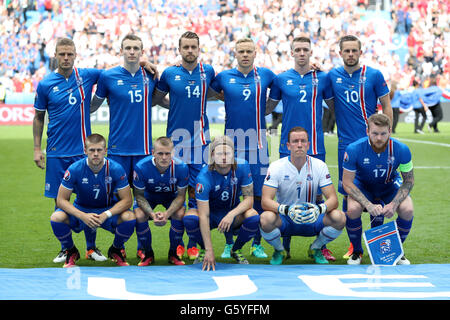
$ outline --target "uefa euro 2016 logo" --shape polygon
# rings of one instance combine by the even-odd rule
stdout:
[[[391,251],[391,241],[389,239],[385,239],[387,240],[381,241],[380,246],[380,250],[382,254],[383,254],[387,253]]]

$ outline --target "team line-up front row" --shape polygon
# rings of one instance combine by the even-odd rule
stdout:
[[[236,157],[233,140],[224,135],[216,137],[209,146],[209,160],[196,177],[195,200],[190,199],[187,211],[185,205],[189,176],[188,165],[174,156],[174,145],[170,138],[160,137],[154,142],[152,154],[135,164],[133,182],[134,204],[127,174],[119,163],[106,157],[106,139],[97,133],[87,137],[85,151],[86,157],[75,162],[66,171],[57,195],[57,208],[51,217],[51,226],[64,251],[64,267],[74,266],[80,255],[72,239],[72,232],[84,231],[95,247],[95,229],[101,227],[114,233],[114,240],[106,255],[121,266],[127,266],[124,244],[136,230],[138,245],[139,266],[148,266],[154,261],[149,220],[153,220],[154,226],[163,226],[170,220],[170,246],[168,256],[170,264],[183,265],[184,244],[182,239],[185,230],[189,238],[189,248],[195,248],[199,244],[200,250],[191,254],[196,263],[203,263],[203,270],[215,270],[215,259],[210,230],[217,228],[228,239],[222,257],[231,257],[241,264],[249,264],[241,251],[242,247],[259,233],[274,249],[270,264],[281,264],[285,258],[282,237],[300,236],[315,237],[307,253],[318,263],[328,263],[322,252],[326,244],[337,238],[345,227],[355,251],[361,253],[356,265],[361,262],[362,253],[360,220],[364,208],[374,217],[381,216],[390,218],[397,212],[397,223],[401,241],[405,240],[411,228],[413,217],[413,205],[409,194],[414,182],[410,149],[406,145],[391,137],[390,119],[385,114],[375,114],[368,118],[367,136],[349,145],[346,150],[343,162],[343,187],[349,196],[346,215],[338,209],[338,199],[326,163],[307,154],[310,144],[307,131],[301,127],[294,127],[289,132],[287,146],[290,154],[271,163],[264,181],[261,200],[263,211],[260,215],[253,207],[253,181],[248,161]],[[99,249],[88,254],[97,260],[106,260]],[[156,213],[153,209],[161,204],[166,211]],[[318,194],[323,194],[325,200],[316,205]],[[403,256],[398,264],[410,264]],[[76,199],[70,203],[71,193],[76,193]]]

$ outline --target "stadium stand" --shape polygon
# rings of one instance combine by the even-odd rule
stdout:
[[[431,76],[438,75],[439,87],[448,88],[450,63],[449,58],[449,22],[450,2],[442,0],[427,1],[423,0],[366,1],[356,0],[321,1],[307,0],[294,1],[284,0],[265,1],[251,0],[127,0],[107,2],[95,0],[55,1],[49,0],[2,0],[0,11],[0,82],[8,104],[8,96],[17,97],[14,93],[33,93],[39,81],[56,66],[52,58],[56,39],[63,36],[73,38],[77,46],[78,57],[77,66],[82,67],[108,68],[119,63],[118,53],[121,38],[130,31],[139,34],[144,40],[146,55],[162,70],[177,59],[177,40],[180,34],[189,28],[201,36],[203,60],[214,65],[217,72],[233,66],[234,60],[232,49],[235,40],[246,35],[252,37],[258,45],[257,65],[267,67],[278,73],[291,67],[290,42],[293,37],[302,33],[313,38],[315,58],[326,71],[341,63],[338,52],[337,39],[345,33],[354,34],[362,39],[365,63],[381,70],[388,81],[397,81],[399,90],[408,89],[414,79],[423,84]]]

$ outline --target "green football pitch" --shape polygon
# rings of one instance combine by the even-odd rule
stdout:
[[[50,227],[49,218],[54,208],[54,200],[43,197],[44,185],[44,171],[36,167],[33,161],[33,151],[32,128],[28,126],[0,126],[0,260],[0,268],[36,268],[61,267],[61,264],[54,264],[52,260],[60,249],[59,243],[54,236]],[[450,180],[450,123],[440,123],[440,133],[413,134],[412,124],[400,123],[394,136],[410,146],[413,156],[415,185],[411,193],[415,208],[415,215],[412,230],[404,245],[405,254],[413,264],[442,263],[450,263],[450,226],[448,218],[450,207],[449,192],[445,184]],[[157,265],[166,265],[169,242],[169,226],[155,227],[151,221],[152,241]],[[291,247],[291,257],[285,264],[310,264],[314,262],[307,257],[307,250],[313,238],[293,237]],[[337,136],[325,136],[327,161],[335,186],[337,181]],[[340,237],[327,246],[337,259],[334,264],[346,264],[342,256],[346,252],[349,243],[345,230]],[[215,254],[218,262],[234,262],[220,257],[224,244],[224,236],[215,230],[212,233]],[[97,246],[106,254],[107,250],[112,242],[113,235],[101,228],[97,234]],[[128,262],[135,266],[139,260],[135,257],[136,247],[136,238],[135,233],[126,244]],[[268,264],[271,254],[273,249],[263,240],[261,241],[270,257],[261,260],[249,256],[249,243],[243,248],[243,252],[249,259],[250,263]],[[112,262],[94,262],[81,258],[77,264],[81,266],[114,266]],[[271,160],[277,160],[278,136],[270,137]],[[84,233],[73,234],[75,243],[82,253],[85,249]],[[157,137],[165,134],[165,124],[153,124],[153,136]],[[108,125],[94,125],[92,131],[107,136]],[[224,125],[214,124],[211,129],[212,136],[221,134]],[[366,212],[363,216],[363,228],[368,229],[370,222]],[[370,264],[369,256],[365,255],[364,264]],[[187,244],[187,235],[183,237]],[[186,259],[187,264],[192,263]]]

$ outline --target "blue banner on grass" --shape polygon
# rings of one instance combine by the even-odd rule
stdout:
[[[364,240],[370,256],[371,261],[373,265],[395,265],[403,255],[403,249],[400,237],[398,232],[395,220],[390,222],[368,230],[364,232]]]

